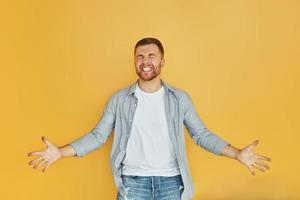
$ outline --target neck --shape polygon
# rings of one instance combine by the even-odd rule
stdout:
[[[158,75],[157,77],[153,79],[150,81],[145,81],[141,79],[138,79],[138,85],[141,90],[148,93],[152,93],[158,91],[161,87],[162,86],[160,77]]]

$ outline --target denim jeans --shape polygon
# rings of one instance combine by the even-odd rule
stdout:
[[[134,176],[122,175],[122,178],[126,193],[124,197],[118,192],[117,196],[117,200],[181,200],[181,196],[184,188],[182,179],[181,175],[171,176],[172,177],[156,176]]]

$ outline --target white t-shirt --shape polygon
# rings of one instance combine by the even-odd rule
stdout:
[[[172,176],[179,175],[180,173],[172,144],[169,136],[164,104],[164,87],[162,87],[157,91],[153,93],[147,93],[141,90],[137,85],[135,95],[138,98],[138,102],[133,121],[131,132],[127,146],[126,153],[123,163],[122,174],[127,175],[150,176]]]

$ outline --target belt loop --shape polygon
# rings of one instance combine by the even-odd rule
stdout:
[[[155,191],[154,190],[154,181],[153,176],[151,176],[152,182],[152,196],[154,200]]]
[[[125,186],[124,187],[123,183],[121,183],[119,189],[119,191],[122,197],[125,197],[126,193]]]

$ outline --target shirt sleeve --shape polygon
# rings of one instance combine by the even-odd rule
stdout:
[[[193,102],[189,94],[185,92],[184,93],[184,105],[185,109],[184,118],[184,124],[185,126],[188,130],[189,134],[193,140],[198,146],[202,147],[206,150],[215,154],[216,155],[222,155],[222,150],[225,146],[229,145],[229,143],[213,133],[208,130],[202,121],[197,112]]]
[[[117,102],[117,97],[115,93],[107,102],[103,113],[95,128],[94,128],[89,132],[81,137],[73,141],[73,142],[69,144],[75,149],[77,158],[78,157],[82,157],[89,153],[90,152],[95,150],[104,144],[112,131],[115,125],[115,121]]]

